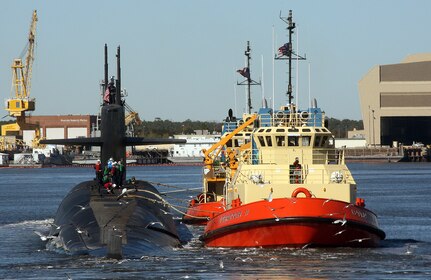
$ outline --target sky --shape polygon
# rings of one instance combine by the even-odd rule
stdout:
[[[423,0],[357,0],[298,1],[280,0],[220,0],[216,1],[202,0],[167,1],[131,0],[116,1],[110,0],[46,0],[42,1],[0,0],[0,95],[5,99],[11,97],[11,62],[20,55],[26,44],[32,12],[36,8],[38,16],[35,57],[30,97],[36,98],[36,115],[98,114],[101,100],[99,83],[103,78],[104,43],[108,43],[110,75],[116,75],[115,55],[117,46],[121,45],[122,86],[127,92],[126,102],[145,120],[151,121],[158,118],[181,122],[185,120],[220,121],[226,117],[229,107],[239,116],[246,111],[245,86],[235,86],[244,79],[235,71],[243,68],[245,63],[244,51],[248,40],[252,48],[251,75],[254,80],[262,82],[263,86],[252,86],[252,98],[254,111],[261,107],[263,96],[277,108],[287,103],[287,65],[285,61],[276,61],[273,74],[273,57],[279,47],[287,42],[286,25],[278,16],[287,17],[289,10],[293,10],[293,19],[297,26],[293,44],[298,53],[308,59],[294,64],[294,92],[298,91],[298,107],[308,108],[310,95],[330,118],[362,120],[357,83],[376,65],[398,63],[410,54],[431,52],[430,19],[431,1]]]

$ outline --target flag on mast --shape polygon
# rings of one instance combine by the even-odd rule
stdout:
[[[248,79],[250,79],[250,72],[248,67],[245,67],[242,69],[236,71],[241,74],[244,77]]]
[[[109,85],[106,89],[106,90],[103,97],[103,101],[107,103],[110,103],[110,92]]]
[[[288,56],[289,52],[289,44],[287,43],[285,44],[281,47],[278,49],[278,51],[281,56],[285,55],[283,56]]]

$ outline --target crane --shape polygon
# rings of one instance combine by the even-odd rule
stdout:
[[[25,64],[23,64],[22,58],[15,58],[11,66],[12,71],[13,97],[6,100],[5,104],[6,108],[5,109],[9,112],[9,116],[16,118],[16,123],[8,124],[1,127],[2,136],[11,135],[19,136],[22,130],[35,130],[35,135],[40,135],[39,127],[35,124],[30,124],[25,122],[25,111],[35,111],[35,99],[30,97],[31,82],[32,74],[32,67],[34,59],[34,55],[36,31],[36,24],[38,20],[37,11],[34,9],[32,16],[28,38],[28,42],[26,46]]]
[[[125,123],[127,131],[132,137],[140,136],[142,129],[141,124],[142,126],[142,121],[139,116],[137,112],[133,110],[125,101],[124,106],[126,109],[127,113],[125,119]]]
[[[253,114],[242,124],[237,128],[229,134],[222,138],[222,139],[207,150],[203,148],[204,160],[204,164],[206,168],[211,170],[213,167],[214,162],[215,158],[219,155],[224,145],[238,133],[246,128],[252,124],[257,117],[257,115]]]
[[[223,168],[222,171],[215,163],[217,158],[227,143],[239,133],[247,128],[254,123],[258,116],[255,113],[245,118],[245,122],[228,134],[223,137],[220,141],[216,143],[207,150],[203,149],[202,151],[204,155],[204,165],[203,188],[203,194],[199,200],[200,201],[205,202],[212,197],[215,199],[222,199],[224,191],[224,186],[226,182],[226,174]],[[238,167],[238,163],[236,159],[235,151],[230,148],[226,148],[226,154],[229,166],[231,170],[231,176],[235,172]],[[251,143],[246,143],[238,148],[239,151],[243,151],[251,147]]]

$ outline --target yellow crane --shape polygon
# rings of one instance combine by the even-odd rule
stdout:
[[[34,10],[32,17],[28,38],[28,42],[26,48],[25,65],[21,58],[14,59],[12,66],[12,81],[14,90],[13,93],[13,97],[6,100],[5,104],[6,108],[5,109],[9,112],[9,116],[16,118],[16,123],[8,124],[1,127],[2,136],[7,136],[12,135],[18,136],[22,130],[36,130],[35,135],[41,135],[38,132],[38,125],[25,123],[25,111],[35,111],[35,99],[30,97],[32,71],[32,67],[34,59],[35,39],[36,34],[37,12],[38,11]]]
[[[124,106],[126,109],[127,113],[125,117],[125,123],[127,130],[127,131],[132,134],[129,136],[140,136],[142,129],[141,124],[142,126],[142,121],[139,116],[137,112],[126,103],[125,102]]]
[[[224,146],[240,132],[252,125],[257,118],[257,114],[252,114],[245,118],[244,122],[234,130],[228,134],[223,136],[220,141],[214,144],[208,150],[204,149],[202,151],[204,155],[204,165],[203,188],[203,196],[201,196],[202,202],[207,202],[207,200],[212,198],[207,197],[208,195],[217,200],[222,198],[224,193],[224,186],[226,182],[226,174],[223,167],[221,168],[220,164],[215,164],[216,160],[221,152]],[[236,150],[243,151],[251,148],[251,143],[247,142],[236,149],[228,148],[226,150],[226,159],[231,171],[231,178],[238,167],[238,163],[236,159]]]

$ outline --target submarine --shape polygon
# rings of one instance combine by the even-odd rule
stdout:
[[[97,178],[80,183],[71,189],[59,206],[47,237],[47,248],[56,251],[64,251],[69,254],[84,254],[119,259],[126,257],[137,257],[160,250],[181,246],[181,241],[176,224],[167,202],[153,185],[143,180],[137,180],[133,177],[127,180],[126,171],[126,145],[137,145],[183,143],[183,139],[149,139],[137,137],[126,137],[124,100],[122,100],[121,89],[120,45],[117,49],[117,79],[108,83],[108,51],[105,43],[104,86],[105,97],[101,110],[100,137],[65,139],[57,139],[41,140],[42,144],[80,145],[101,146],[101,166],[103,171],[110,159],[124,161],[124,169],[122,178],[117,182],[121,189],[104,188],[103,183]]]

